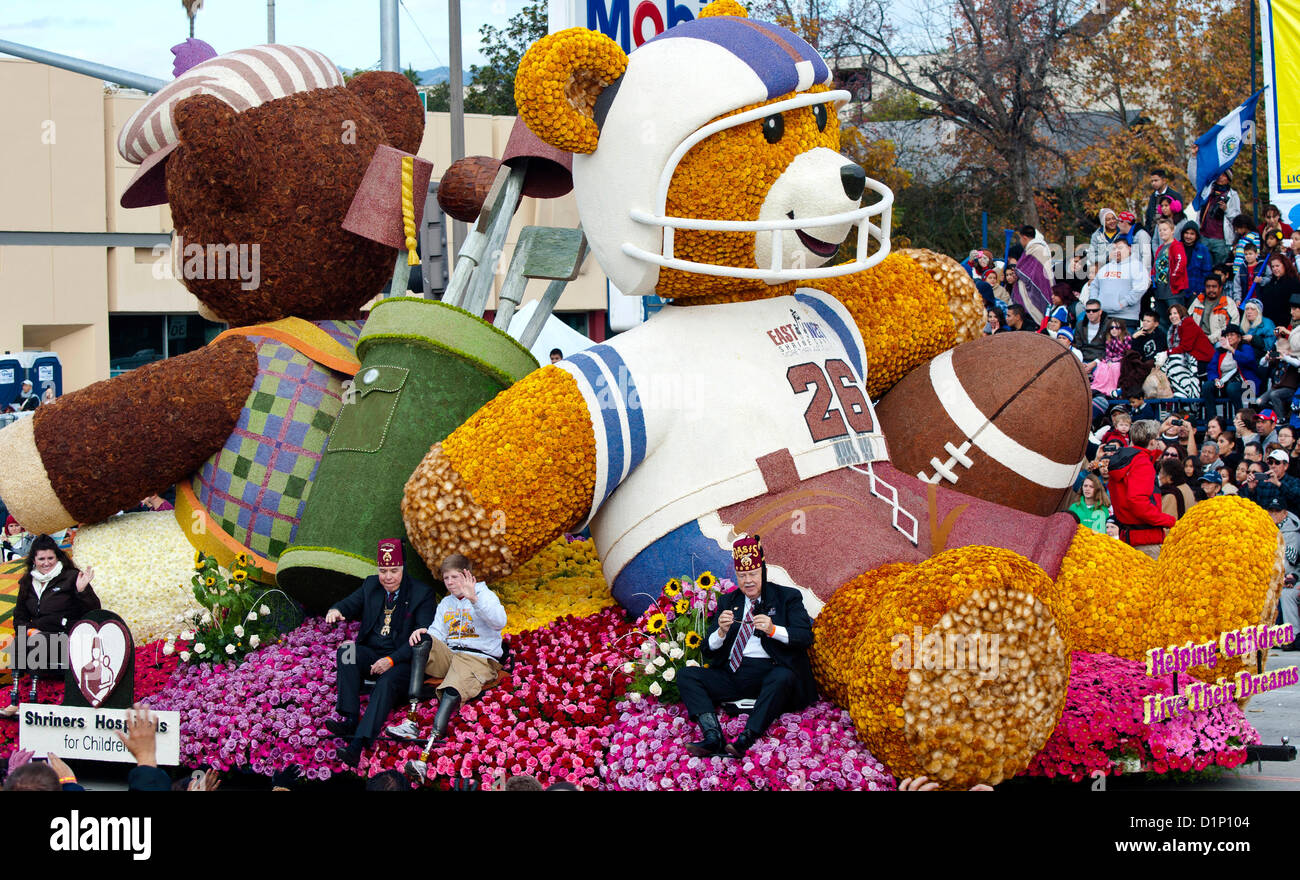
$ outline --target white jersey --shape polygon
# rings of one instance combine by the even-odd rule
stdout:
[[[866,354],[858,329],[847,309],[829,293],[802,289],[794,295],[745,303],[666,307],[643,325],[559,362],[575,379],[591,414],[596,446],[596,476],[589,523],[609,582],[642,550],[680,525],[768,491],[756,460],[773,452],[788,450],[801,480],[851,465],[887,460],[886,446],[865,388]]]

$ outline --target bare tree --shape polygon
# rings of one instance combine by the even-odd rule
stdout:
[[[1064,56],[1067,37],[1095,34],[1110,19],[1104,5],[1093,9],[1090,0],[937,0],[914,12],[910,20],[901,17],[909,7],[882,0],[816,0],[815,10],[808,0],[770,0],[763,8],[797,24],[817,14],[811,30],[818,36],[818,49],[841,69],[864,69],[875,79],[914,94],[923,100],[922,115],[949,121],[970,138],[958,138],[963,164],[984,165],[1007,182],[1023,222],[1039,224],[1032,172],[1035,162],[1053,160],[1068,168],[1071,156],[1053,142],[1052,135],[1062,127],[1065,115],[1052,85],[1068,58]]]

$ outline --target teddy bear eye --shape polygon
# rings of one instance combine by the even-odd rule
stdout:
[[[824,104],[817,104],[812,107],[815,122],[819,131],[825,131],[827,123],[827,111]]]
[[[775,144],[780,141],[784,133],[784,123],[782,114],[774,114],[765,118],[762,123],[762,128],[764,136],[769,144]]]

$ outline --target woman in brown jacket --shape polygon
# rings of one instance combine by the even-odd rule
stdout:
[[[1162,511],[1180,520],[1198,500],[1193,489],[1188,483],[1182,462],[1177,457],[1169,456],[1161,461],[1159,472],[1160,491],[1162,496],[1161,505]]]
[[[19,672],[26,669],[25,654],[54,658],[64,656],[55,646],[54,637],[67,633],[87,612],[101,608],[101,603],[91,585],[93,569],[81,571],[49,535],[40,535],[34,539],[27,556],[27,569],[20,580],[13,620],[16,635],[25,634],[25,642],[16,645],[12,700],[9,708],[2,714],[11,715],[16,712],[19,699]],[[36,655],[35,640],[45,640],[44,651]],[[34,700],[36,679],[33,674],[32,695]],[[37,669],[26,670],[35,674]]]

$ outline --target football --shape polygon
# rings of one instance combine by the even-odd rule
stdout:
[[[1072,497],[1071,489],[1085,455],[1089,425],[1091,394],[1083,367],[1070,350],[1046,335],[1026,332],[1008,332],[971,341],[942,354],[901,380],[876,405],[877,418],[886,437],[891,462],[902,471],[964,493],[1029,513],[1045,515],[1065,509]]]

